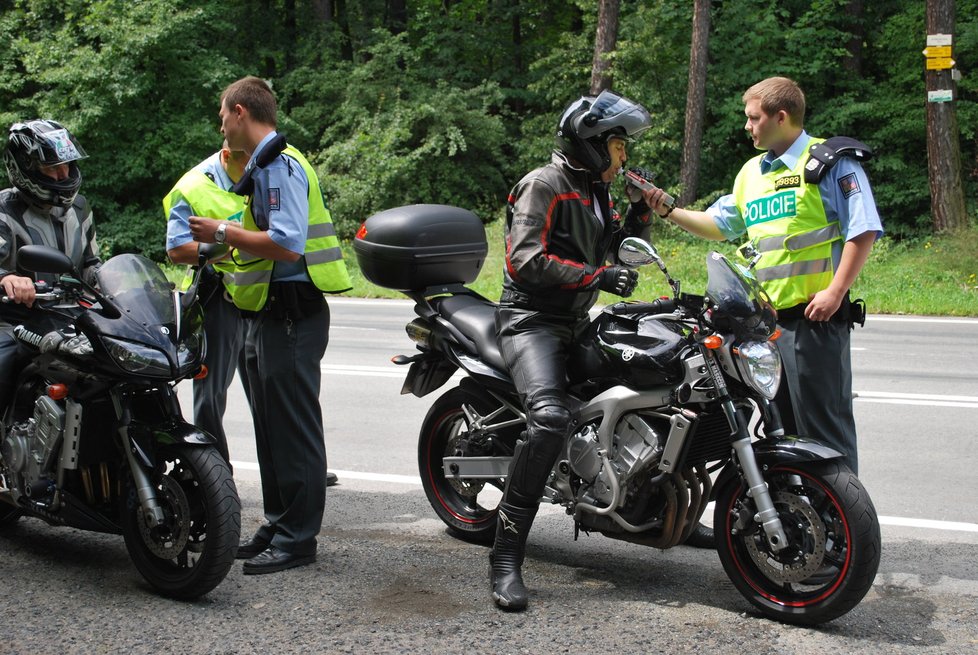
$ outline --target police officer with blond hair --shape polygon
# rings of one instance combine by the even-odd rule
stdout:
[[[786,77],[772,77],[755,84],[743,94],[746,118],[745,128],[756,149],[765,151],[748,161],[738,174],[731,194],[722,197],[704,212],[667,207],[662,191],[655,191],[649,200],[656,212],[691,233],[713,240],[752,240],[761,256],[754,272],[776,307],[782,336],[777,342],[784,365],[784,378],[776,400],[786,432],[813,438],[842,453],[848,466],[857,473],[858,461],[851,387],[850,328],[865,317],[863,308],[850,300],[849,290],[883,231],[867,176],[859,162],[871,157],[870,148],[848,137],[816,138],[804,131],[805,96],[797,84]]]
[[[225,283],[233,272],[233,265],[228,260],[205,265],[198,292],[203,306],[207,376],[193,381],[194,423],[216,438],[219,449],[226,460],[230,461],[227,439],[223,426],[223,418],[227,402],[227,393],[236,369],[243,371],[244,320],[232,302]],[[198,263],[198,246],[190,232],[189,218],[193,215],[222,219],[240,223],[244,208],[244,198],[230,191],[243,173],[248,157],[243,151],[232,151],[225,142],[222,148],[186,172],[163,199],[163,209],[168,221],[166,247],[168,256],[173,263],[194,265]],[[189,271],[182,285],[188,287],[191,276]],[[247,395],[247,380],[242,374],[241,380]]]

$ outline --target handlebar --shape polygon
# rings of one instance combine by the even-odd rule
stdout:
[[[61,298],[63,294],[53,291],[51,292],[39,293],[35,294],[35,300],[57,300]],[[0,298],[0,303],[9,303],[14,302],[11,298],[3,294]]]
[[[678,305],[675,299],[671,298],[661,298],[648,302],[619,302],[610,307],[610,312],[617,315],[629,313],[646,313],[653,314],[670,313],[674,312]]]

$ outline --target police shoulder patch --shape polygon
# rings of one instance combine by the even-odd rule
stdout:
[[[280,210],[280,188],[268,188],[268,207],[269,211],[276,210]]]
[[[859,184],[855,173],[850,173],[840,178],[838,182],[844,197],[848,198],[853,195],[860,192]]]

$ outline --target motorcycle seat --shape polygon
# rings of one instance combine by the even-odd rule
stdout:
[[[485,363],[503,372],[508,371],[497,344],[495,325],[495,304],[473,296],[460,294],[436,298],[436,307],[439,313],[475,344],[478,353]]]

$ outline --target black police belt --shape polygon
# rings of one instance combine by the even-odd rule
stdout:
[[[322,291],[312,282],[296,282],[272,282],[269,286],[268,299],[263,309],[256,311],[240,310],[241,316],[245,318],[253,318],[265,314],[276,320],[299,320],[317,315],[325,309],[326,301]]]
[[[848,291],[847,291],[838,309],[828,321],[832,322],[848,324],[851,329],[856,323],[864,327],[866,316],[866,306],[863,298],[852,300]],[[790,307],[777,310],[778,322],[797,320],[806,320],[805,313],[809,303],[801,303]]]

